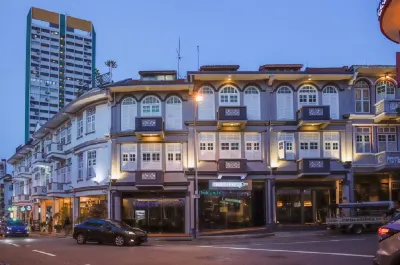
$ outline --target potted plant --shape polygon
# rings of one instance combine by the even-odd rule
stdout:
[[[56,233],[61,233],[62,227],[63,226],[59,224],[55,224],[57,225],[54,225],[54,229],[56,230]]]
[[[39,229],[43,232],[46,232],[48,227],[47,223],[44,221],[45,222],[40,222],[40,228],[42,229]]]

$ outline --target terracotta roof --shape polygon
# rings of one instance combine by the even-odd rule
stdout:
[[[303,64],[264,64],[266,65],[262,65],[259,67],[259,71],[260,71],[272,68],[276,69],[277,68],[294,68],[301,69],[303,66]]]
[[[305,70],[306,73],[315,74],[319,74],[342,73],[349,73],[350,71],[347,65],[342,67],[338,67],[320,68],[313,68],[307,67]]]
[[[200,71],[236,71],[241,67],[238,65],[205,65],[200,67]]]
[[[108,87],[126,86],[137,85],[163,85],[180,84],[184,84],[188,82],[184,79],[168,80],[152,80],[146,81],[134,79],[126,79],[121,81],[116,82],[109,86]]]
[[[145,71],[140,71],[138,72],[140,76],[147,75],[166,75],[164,74],[171,75],[175,75],[178,73],[174,70],[147,70]]]

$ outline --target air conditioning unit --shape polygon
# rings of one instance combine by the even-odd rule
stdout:
[[[44,92],[48,95],[51,93],[48,91]]]
[[[48,82],[45,83],[47,87],[48,86],[51,84]]]
[[[40,76],[38,72],[36,75],[36,77],[39,77]]]
[[[44,100],[47,102],[50,100],[47,98]]]
[[[31,99],[32,100],[36,99],[32,96],[30,97]]]
[[[39,112],[35,112],[35,115],[39,115]]]

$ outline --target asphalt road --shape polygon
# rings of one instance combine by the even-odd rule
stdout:
[[[212,265],[216,264],[243,265],[258,265],[262,264],[285,265],[361,265],[370,264],[376,248],[376,235],[350,236],[332,236],[302,235],[289,233],[261,239],[222,240],[207,240],[188,242],[171,242],[151,241],[139,247],[118,247],[111,245],[101,245],[95,244],[77,245],[73,239],[67,238],[34,237],[30,238],[0,238],[0,264],[21,265],[107,265],[113,264],[124,265],[151,265],[155,264],[172,265],[188,264],[193,265]]]

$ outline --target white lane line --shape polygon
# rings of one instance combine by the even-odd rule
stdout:
[[[290,244],[298,244],[315,243],[322,243],[337,242],[354,241],[364,241],[367,239],[345,239],[341,240],[335,239],[337,240],[333,240],[315,241],[303,241],[289,242],[285,242],[279,243],[281,242],[275,243],[266,243],[269,244],[283,244],[281,245]]]
[[[16,247],[21,247],[19,245],[12,243],[8,243],[6,244],[12,245]]]
[[[246,248],[228,247],[208,246],[199,246],[197,247],[206,248],[229,249],[232,250],[246,250],[253,251],[274,252],[280,252],[291,253],[306,254],[327,255],[336,256],[355,257],[368,258],[372,258],[375,256],[371,255],[354,254],[348,253],[337,253],[331,252],[333,253],[328,252],[324,252],[306,251],[286,250],[272,249],[258,249]]]
[[[56,255],[49,253],[37,250],[33,250],[31,251],[46,255],[53,257],[57,256]]]

